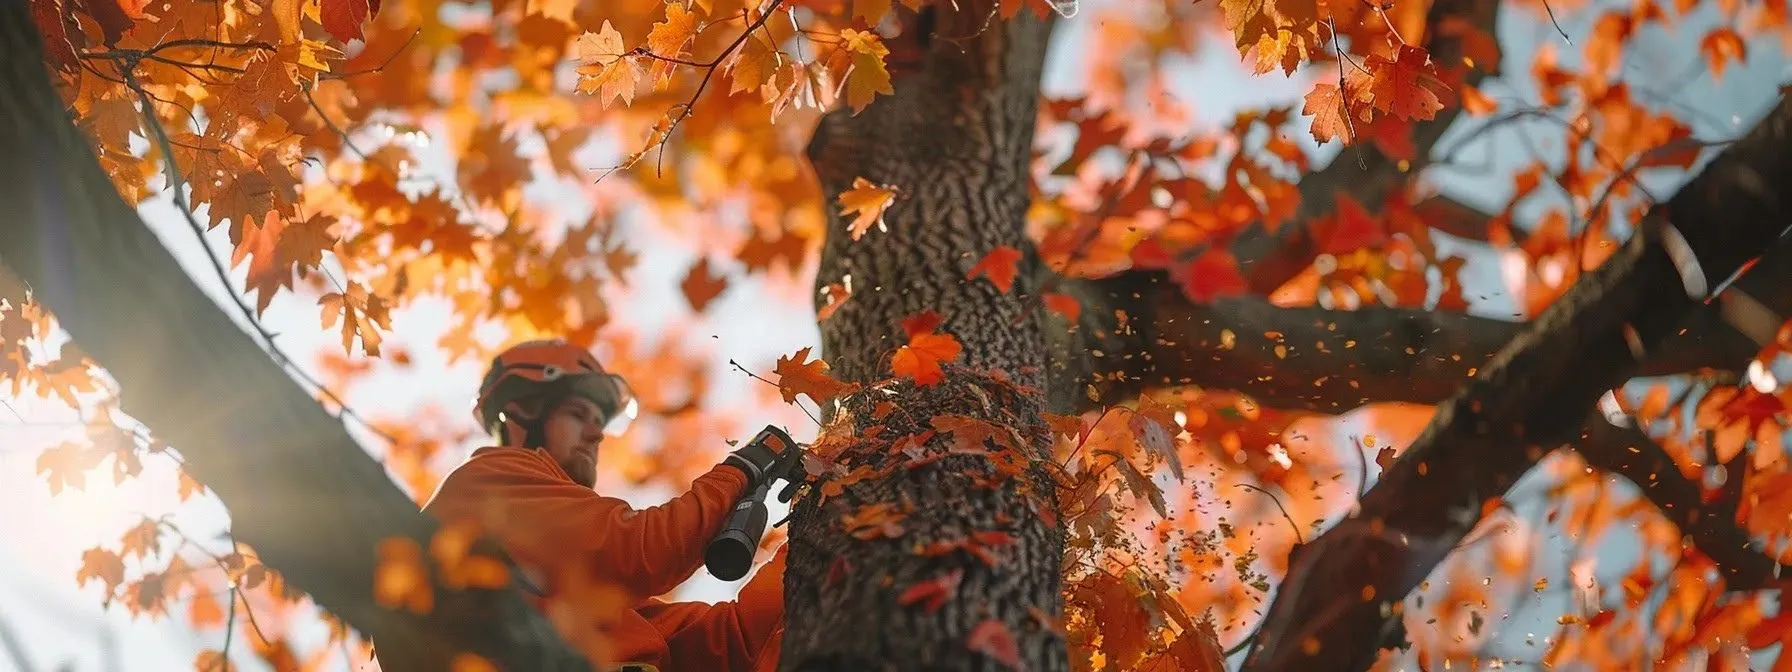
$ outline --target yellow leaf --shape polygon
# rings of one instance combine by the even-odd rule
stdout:
[[[581,65],[599,65],[606,66],[620,59],[626,52],[621,34],[613,26],[609,20],[605,20],[597,33],[586,32],[577,39],[576,46],[577,56]]]
[[[390,329],[388,309],[383,299],[368,292],[364,286],[357,282],[351,282],[346,293],[328,293],[320,299],[322,327],[331,328],[340,316],[343,322],[342,331],[342,341],[345,351],[352,351],[352,345],[355,335],[360,334],[364,352],[369,356],[378,356],[382,337],[376,328]]]
[[[782,53],[773,48],[756,35],[746,40],[734,56],[729,71],[732,82],[729,94],[760,90],[770,84],[782,61]]]
[[[853,240],[857,240],[875,223],[883,230],[883,214],[893,202],[896,193],[894,189],[886,186],[877,186],[862,177],[856,177],[852,188],[838,195],[837,202],[843,208],[842,214],[856,214],[856,219],[848,226]]]
[[[849,29],[842,30],[843,47],[851,53],[851,68],[846,81],[847,104],[857,113],[870,103],[877,93],[894,94],[889,75],[884,63],[884,58],[889,53],[879,37],[873,33]]]

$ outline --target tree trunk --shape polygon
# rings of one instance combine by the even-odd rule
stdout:
[[[582,670],[590,668],[514,590],[452,590],[436,585],[433,611],[425,616],[383,607],[375,601],[374,580],[382,540],[406,537],[426,549],[436,526],[334,419],[201,291],[117,191],[98,163],[90,140],[74,124],[45,71],[43,47],[24,0],[3,0],[0,11],[0,200],[11,210],[0,233],[0,263],[26,281],[76,343],[117,381],[122,409],[180,452],[190,473],[213,490],[229,509],[235,537],[257,550],[261,560],[329,612],[374,641],[387,671],[446,670],[454,653],[469,649],[513,670]]]
[[[1039,618],[1061,614],[1062,527],[1057,521],[1054,482],[1043,467],[1052,439],[1042,420],[1046,351],[1032,273],[1021,272],[1010,292],[999,292],[986,278],[967,279],[967,271],[996,246],[1028,251],[1024,223],[1039,84],[1051,25],[1026,13],[1011,22],[995,16],[995,2],[930,7],[909,20],[900,45],[892,44],[895,95],[881,97],[856,116],[849,110],[833,112],[820,125],[808,149],[825,194],[838,194],[859,177],[900,188],[901,197],[886,213],[887,231],[875,228],[854,242],[838,212],[832,214],[815,284],[821,287],[850,275],[854,294],[821,326],[823,351],[837,377],[869,386],[843,400],[832,419],[851,439],[832,459],[848,468],[893,470],[849,485],[831,498],[812,490],[793,506],[782,670],[1007,669],[973,639],[998,630],[984,621],[992,618],[1013,635],[1020,664],[1033,672],[1068,669],[1067,643]],[[890,350],[907,342],[901,320],[930,309],[944,318],[940,331],[957,336],[964,352],[939,385],[920,387],[907,380],[871,387],[890,376]],[[985,456],[958,454],[910,469],[900,439],[937,429],[935,419],[952,413],[990,422],[1006,437]],[[901,535],[856,537],[843,528],[842,517],[881,503],[906,512]],[[919,603],[900,605],[897,597],[916,583],[962,571],[962,584],[936,612]],[[928,453],[943,454],[965,438],[942,431],[922,443]],[[900,53],[926,54],[910,74]],[[1008,477],[999,465],[1015,457],[1024,466]],[[887,399],[895,409],[880,417],[876,406]]]
[[[1669,201],[1652,207],[1632,239],[1601,267],[1589,273],[1494,357],[1462,391],[1440,405],[1434,420],[1361,500],[1358,512],[1291,556],[1288,576],[1278,588],[1246,670],[1360,670],[1369,668],[1386,631],[1399,622],[1399,604],[1482,518],[1487,502],[1498,498],[1551,449],[1570,439],[1600,395],[1617,386],[1738,270],[1779,241],[1792,226],[1784,185],[1792,178],[1792,99],[1783,97],[1755,128],[1727,148]]]

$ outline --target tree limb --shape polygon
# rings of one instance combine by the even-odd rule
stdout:
[[[1651,208],[1637,234],[1604,264],[1589,273],[1488,363],[1463,390],[1442,404],[1428,428],[1363,497],[1357,514],[1344,520],[1291,559],[1290,573],[1278,590],[1245,670],[1367,669],[1376,657],[1377,635],[1398,619],[1397,605],[1481,518],[1484,503],[1502,494],[1553,447],[1569,440],[1599,396],[1621,383],[1706,300],[1707,294],[1784,235],[1792,219],[1781,186],[1792,180],[1792,100],[1782,97],[1761,123],[1722,153],[1668,202]]]
[[[384,668],[392,670],[447,670],[455,653],[476,652],[507,669],[587,670],[590,663],[559,640],[551,624],[532,609],[517,590],[456,590],[434,585],[434,610],[424,615],[386,608],[374,600],[381,542],[399,537],[427,548],[436,526],[332,417],[204,294],[118,192],[97,161],[91,141],[76,127],[47,75],[42,43],[23,2],[0,2],[0,173],[0,198],[15,209],[0,237],[0,260],[26,282],[78,345],[117,381],[122,409],[180,451],[191,474],[212,489],[229,509],[234,534],[319,605],[376,642]]]

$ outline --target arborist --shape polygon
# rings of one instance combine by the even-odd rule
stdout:
[[[605,436],[618,434],[632,417],[633,396],[620,376],[606,372],[590,352],[561,340],[538,340],[513,345],[495,358],[480,388],[473,413],[500,444],[479,449],[446,477],[424,509],[445,523],[468,520],[503,546],[536,606],[552,617],[563,638],[584,650],[603,652],[596,669],[630,672],[744,672],[775,669],[783,618],[784,547],[744,586],[737,600],[717,603],[665,601],[657,598],[684,582],[704,563],[705,551],[738,508],[746,510],[743,496],[763,495],[774,478],[800,483],[800,447],[780,441],[747,442],[693,482],[689,491],[660,506],[635,509],[622,500],[594,492],[600,443]],[[612,609],[598,603],[600,595],[615,595]],[[787,502],[793,488],[788,485],[780,497]],[[764,505],[757,506],[762,530]]]

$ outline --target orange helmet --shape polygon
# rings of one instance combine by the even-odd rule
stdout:
[[[539,418],[530,416],[522,402],[533,399],[553,400],[575,395],[590,399],[605,416],[605,434],[618,435],[635,416],[636,405],[633,395],[621,377],[608,373],[588,351],[559,339],[528,341],[511,346],[496,356],[482,382],[473,411],[481,427],[495,436],[508,439],[507,430],[522,431],[528,439],[539,439]]]

